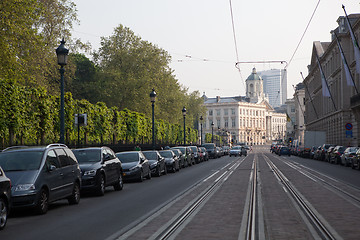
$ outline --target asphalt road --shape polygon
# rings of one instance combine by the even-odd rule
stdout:
[[[45,215],[36,215],[29,211],[21,211],[13,212],[8,221],[6,228],[0,232],[0,239],[4,239],[8,240],[15,239],[50,239],[54,240],[59,239],[105,239],[113,234],[127,229],[134,225],[141,219],[152,213],[172,199],[179,195],[227,164],[235,160],[235,158],[223,157],[218,159],[214,159],[183,169],[175,173],[168,173],[168,175],[157,178],[153,177],[151,180],[147,180],[142,183],[126,183],[123,190],[118,192],[109,187],[104,197],[86,196],[82,196],[80,204],[69,206],[66,200],[57,202],[51,205],[49,212]]]

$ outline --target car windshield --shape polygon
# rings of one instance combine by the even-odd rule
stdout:
[[[160,154],[162,156],[165,158],[172,158],[173,156],[171,151],[161,151]]]
[[[180,155],[179,151],[175,150],[173,151],[176,156],[180,156]]]
[[[43,154],[43,151],[17,151],[15,152],[4,152],[0,154],[0,165],[3,169],[5,172],[10,171],[20,171],[37,170],[41,167],[40,166]]]
[[[235,146],[231,149],[236,150],[241,150],[241,147],[239,146]]]
[[[155,152],[145,152],[147,151],[143,152],[143,153],[148,160],[157,160],[157,153]]]
[[[204,147],[207,149],[214,149],[214,145],[210,144],[206,144],[204,145],[201,146]]]
[[[101,151],[98,149],[74,149],[73,152],[75,155],[79,163],[83,163],[100,162],[101,160]]]
[[[184,155],[185,153],[185,148],[171,148],[174,149],[179,149]]]
[[[117,153],[116,155],[122,163],[126,163],[135,162],[139,161],[138,153],[136,152],[130,152],[128,153]]]

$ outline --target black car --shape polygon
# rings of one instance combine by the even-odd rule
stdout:
[[[176,147],[172,147],[171,150],[174,149],[179,149],[182,153],[184,157],[184,165],[181,167],[187,167],[192,165],[193,159],[191,151],[192,150],[188,147],[183,146],[180,146]]]
[[[1,167],[0,168],[0,230],[4,229],[7,222],[7,219],[9,214],[11,203],[10,201],[11,197],[11,184],[10,179],[6,177]]]
[[[81,174],[78,162],[72,151],[65,144],[51,144],[46,146],[32,147],[20,146],[22,147],[11,147],[4,150],[0,153],[0,164],[7,176],[11,180],[12,186],[11,196],[12,208],[29,207],[34,207],[38,213],[45,214],[48,210],[49,203],[62,199],[67,199],[70,204],[78,204],[80,200]]]
[[[207,144],[202,144],[201,146],[206,148],[207,152],[208,152],[209,158],[216,158],[220,157],[218,155],[218,151],[216,149],[216,145],[213,143],[205,143]]]
[[[123,179],[126,180],[136,180],[140,182],[142,182],[143,181],[145,176],[149,179],[151,179],[151,175],[150,164],[148,160],[141,151],[129,151],[125,152],[120,152],[116,153],[116,155],[121,162],[122,163],[123,173]]]
[[[184,155],[181,151],[180,149],[173,148],[169,149],[172,150],[175,154],[178,157],[179,161],[180,168],[184,168],[185,166],[185,159]]]
[[[197,146],[190,146],[188,147],[192,150],[193,156],[195,163],[199,163],[203,161],[203,159],[201,158],[199,150]]]
[[[115,190],[123,190],[122,169],[120,160],[116,157],[114,152],[110,148],[106,147],[94,147],[92,148],[86,148],[74,149],[73,151],[79,163],[81,171],[82,182],[81,191],[95,191],[96,195],[103,196],[105,192],[105,188],[108,186],[113,186]]]
[[[179,171],[180,167],[178,158],[172,150],[161,150],[163,151],[159,151],[160,155],[164,157],[165,159],[165,163],[168,171],[173,171],[171,172]]]
[[[143,151],[143,153],[148,160],[150,164],[151,175],[159,177],[163,174],[166,175],[167,173],[167,169],[165,165],[165,161],[164,157],[161,156],[158,151],[154,150],[155,151]]]

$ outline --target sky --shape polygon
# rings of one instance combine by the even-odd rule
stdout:
[[[179,83],[191,92],[199,91],[201,95],[205,92],[207,97],[213,97],[220,96],[224,97],[245,95],[245,81],[255,67],[257,71],[286,68],[288,73],[287,98],[292,98],[294,93],[293,86],[303,81],[300,72],[306,77],[308,73],[307,67],[310,63],[313,41],[327,42],[331,41],[330,31],[336,28],[338,16],[344,16],[344,12],[341,6],[345,6],[347,14],[360,13],[360,0],[304,0],[300,1],[288,0],[253,0],[249,1],[237,0],[86,0],[74,0],[80,23],[73,28],[72,36],[90,44],[93,50],[98,50],[101,46],[101,37],[108,37],[113,35],[114,29],[121,24],[131,29],[136,35],[166,51],[173,57],[170,67]],[[319,4],[306,32],[305,30],[318,3]],[[305,31],[305,34],[296,52],[295,51]],[[288,65],[277,62],[270,63],[274,61],[284,61]],[[236,62],[240,62],[238,68],[234,67]],[[235,35],[233,29],[232,18],[233,19]]]

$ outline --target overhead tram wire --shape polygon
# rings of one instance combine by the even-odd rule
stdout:
[[[286,70],[288,66],[289,66],[293,59],[303,39],[312,20],[318,7],[320,3],[320,0],[318,0],[317,4],[315,8],[307,25],[305,29],[295,50],[289,61],[285,67]]]
[[[233,14],[232,5],[231,0],[229,0],[230,8],[231,17],[232,25],[233,35],[235,47],[236,57],[237,62],[239,62],[239,57],[237,44],[235,30]],[[237,66],[237,64],[235,64],[235,67],[238,69],[243,86],[244,90],[245,89],[245,85],[241,72],[240,67]]]

